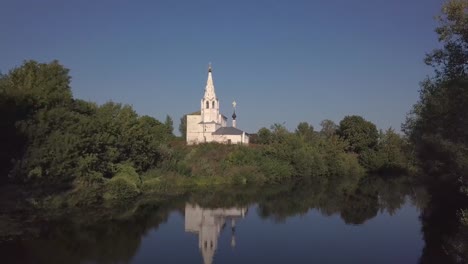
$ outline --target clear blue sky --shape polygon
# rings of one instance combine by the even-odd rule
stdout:
[[[45,62],[57,59],[71,71],[73,92],[75,97],[102,103],[110,100],[131,104],[139,114],[147,114],[163,120],[166,114],[172,115],[177,129],[179,119],[183,114],[198,110],[206,81],[208,63],[212,62],[215,87],[224,114],[230,116],[232,112],[231,102],[235,99],[238,104],[238,126],[248,132],[256,132],[261,127],[283,122],[292,130],[301,121],[308,121],[318,130],[321,119],[329,119],[339,122],[345,115],[358,114],[375,123],[380,128],[385,129],[391,126],[399,130],[406,114],[418,99],[419,82],[432,71],[423,62],[424,54],[438,46],[434,28],[436,24],[433,18],[439,11],[443,0],[391,0],[253,1],[192,0],[182,1],[39,1],[3,0],[0,4],[0,69],[3,73],[29,59]]]

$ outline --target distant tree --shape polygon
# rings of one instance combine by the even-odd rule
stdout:
[[[257,140],[259,144],[270,144],[272,141],[272,132],[268,129],[264,127],[260,129],[259,130],[257,133]]]
[[[320,132],[320,134],[324,135],[327,137],[331,137],[331,136],[336,134],[336,132],[338,129],[338,125],[335,124],[332,120],[326,119],[320,123],[320,124],[322,128]]]
[[[290,133],[287,129],[284,124],[275,123],[270,127],[272,134],[272,141],[275,142],[285,142],[285,141],[287,137]]]
[[[173,129],[174,131],[173,124],[173,119],[168,115],[166,115],[165,121],[164,123],[167,128],[169,133],[172,134],[173,134]]]
[[[185,140],[186,139],[187,121],[187,115],[185,115],[180,118],[179,131],[181,133],[181,137]]]
[[[366,150],[375,148],[378,142],[379,134],[376,126],[372,123],[364,119],[363,117],[354,115],[355,116],[346,116],[340,123],[338,131],[338,135],[349,142],[350,150],[357,153],[360,153]]]
[[[300,136],[303,140],[309,141],[313,139],[314,135],[314,127],[306,122],[300,122],[297,127],[295,131],[296,135]]]

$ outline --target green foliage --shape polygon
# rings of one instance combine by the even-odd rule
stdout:
[[[414,107],[403,127],[411,142],[422,166],[435,181],[439,180],[452,182],[455,186],[467,181],[466,176],[468,172],[468,119],[468,33],[467,29],[468,21],[468,2],[464,0],[452,0],[446,2],[442,9],[442,13],[438,18],[439,26],[435,29],[443,46],[426,55],[426,63],[434,68],[435,76],[422,82],[419,101]]]
[[[427,215],[437,215],[438,210],[443,212],[445,218],[451,218],[452,212],[447,213],[445,208],[451,208],[456,206],[459,213],[466,209],[466,196],[462,202],[454,203],[454,200],[463,200],[457,197],[467,195],[462,192],[468,185],[468,62],[468,0],[448,0],[443,5],[441,15],[437,17],[439,25],[435,30],[441,43],[440,47],[427,54],[425,60],[426,64],[432,66],[435,74],[422,82],[418,101],[414,106],[403,125],[403,129],[412,145],[415,154],[422,169],[420,179],[427,185],[432,197],[431,202]],[[466,262],[468,258],[468,242],[466,238],[466,227],[458,226],[457,234],[452,234],[455,226],[453,222],[448,225],[452,227],[448,234],[443,233],[444,249],[444,256],[450,255],[454,261],[462,263]],[[466,216],[461,213],[459,223],[466,221]],[[445,189],[444,195],[439,195],[437,190]],[[430,221],[431,217],[423,218],[423,223]],[[438,229],[437,234],[442,233]],[[445,198],[450,195],[450,199]],[[437,223],[441,222],[437,219]]]
[[[326,137],[330,137],[336,134],[338,129],[338,125],[335,124],[332,120],[326,119],[325,118],[320,124],[322,128],[320,132],[320,134]]]
[[[7,75],[0,77],[0,114],[5,132],[7,147],[0,151],[0,164],[8,168],[9,174],[15,180],[56,188],[72,188],[83,191],[82,185],[102,184],[103,178],[111,178],[123,168],[118,164],[131,163],[137,172],[142,172],[157,166],[162,160],[161,147],[172,139],[170,116],[164,124],[149,116],[138,116],[131,106],[110,102],[98,106],[94,103],[73,99],[70,91],[68,71],[55,61],[48,64],[42,64],[32,61],[28,61],[18,68],[14,69]],[[13,159],[12,170],[6,164]],[[115,180],[117,185],[121,186],[124,182]],[[134,175],[127,170],[128,175]]]
[[[117,164],[116,167],[116,171],[117,171],[113,178],[124,178],[126,179],[133,184],[138,188],[141,187],[142,181],[139,175],[133,167],[129,164]]]
[[[264,127],[257,132],[257,142],[255,143],[262,144],[268,144],[272,142],[272,134],[270,130]]]
[[[314,138],[315,134],[313,126],[308,124],[307,122],[303,122],[299,123],[295,131],[295,133],[301,137],[305,141],[312,141]]]
[[[185,140],[186,139],[187,121],[187,115],[185,115],[180,118],[179,131],[181,134],[181,138]]]
[[[468,1],[464,0],[447,0],[442,7],[442,14],[436,17],[439,25],[435,30],[439,37],[439,41],[443,44],[442,48],[435,49],[431,53],[427,54],[425,60],[426,64],[432,66],[435,71],[435,77],[439,80],[450,80],[465,79],[468,72],[467,62],[468,64],[468,11]]]
[[[372,123],[359,116],[346,116],[339,124],[338,134],[344,139],[348,141],[349,143],[350,150],[359,153],[369,149],[374,149],[378,142],[378,132],[376,126]]]
[[[103,196],[104,200],[125,201],[134,198],[140,194],[140,188],[142,184],[140,177],[133,167],[127,164],[117,164],[117,174],[105,183],[105,190]]]
[[[168,115],[166,115],[166,118],[164,124],[166,126],[168,133],[172,135],[173,133],[174,128],[173,126],[173,122],[172,118]]]
[[[32,61],[25,61],[22,66],[11,70],[4,78],[0,87],[0,93],[13,99],[18,105],[26,107],[32,111],[44,108],[51,108],[62,105],[66,105],[72,101],[72,94],[70,88],[70,78],[68,74],[69,70],[60,65],[58,61],[54,61],[50,63],[39,63]]]
[[[105,186],[105,191],[102,197],[106,200],[123,201],[129,200],[134,198],[139,195],[139,190],[129,179],[122,177],[116,177],[118,178],[113,178],[108,181]]]

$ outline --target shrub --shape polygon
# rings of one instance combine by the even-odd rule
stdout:
[[[117,164],[117,172],[115,176],[105,183],[104,200],[124,200],[131,199],[139,195],[140,191],[140,187],[142,183],[139,175],[131,165],[127,164]]]
[[[127,164],[119,164],[115,167],[117,167],[117,171],[113,179],[116,178],[123,178],[127,180],[133,184],[138,188],[141,186],[142,182],[140,177],[136,171],[131,165]]]
[[[105,185],[105,191],[103,197],[106,200],[121,200],[119,201],[128,200],[134,198],[139,195],[140,192],[136,185],[127,178],[121,177],[116,177],[109,180]]]

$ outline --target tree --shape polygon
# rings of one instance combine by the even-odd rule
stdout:
[[[181,133],[181,137],[185,140],[186,139],[187,121],[187,115],[185,115],[180,118],[179,131]]]
[[[350,150],[357,153],[361,153],[366,150],[375,148],[378,142],[379,135],[376,126],[372,123],[366,120],[360,116],[352,115],[354,116],[347,116],[340,122],[339,126],[338,133],[341,137],[349,142],[350,146]]]
[[[18,161],[23,155],[27,141],[27,137],[18,130],[18,122],[25,120],[43,109],[50,109],[54,107],[61,107],[66,106],[72,103],[72,94],[70,88],[70,80],[69,71],[56,61],[49,63],[40,63],[32,61],[26,61],[19,67],[10,70],[8,74],[0,76],[0,126],[2,130],[0,137],[2,144],[0,151],[0,172],[1,176],[7,175],[13,165],[11,160]],[[35,131],[37,134],[41,131]]]
[[[173,130],[174,130],[173,126],[173,122],[172,118],[168,115],[167,114],[165,120],[164,124],[167,128],[169,133],[172,134],[173,134]]]
[[[295,131],[296,135],[300,136],[303,140],[307,141],[311,141],[313,139],[314,135],[314,129],[312,125],[310,125],[306,122],[300,122],[297,127]]]
[[[435,50],[427,55],[425,60],[427,64],[433,67],[435,74],[432,78],[428,78],[422,82],[419,101],[415,104],[405,123],[403,129],[413,144],[421,165],[426,169],[434,172],[438,171],[443,173],[433,173],[436,178],[443,174],[445,179],[452,182],[456,185],[461,182],[468,182],[468,179],[459,179],[457,175],[468,175],[468,140],[468,82],[468,0],[453,0],[445,3],[442,9],[442,14],[437,18],[440,24],[435,30],[443,47]],[[452,172],[450,177],[446,172]]]
[[[264,127],[260,129],[259,129],[258,133],[257,131],[258,139],[257,140],[259,144],[270,144],[272,141],[272,132],[268,129]]]
[[[438,35],[441,47],[427,54],[425,60],[426,64],[433,67],[435,74],[422,82],[418,101],[414,106],[402,127],[414,147],[414,151],[423,170],[421,178],[426,184],[432,197],[427,210],[422,213],[422,219],[423,225],[429,221],[431,215],[435,215],[437,211],[442,211],[443,218],[450,218],[456,214],[461,215],[461,224],[464,216],[468,215],[468,211],[454,210],[447,212],[446,208],[466,208],[466,196],[462,200],[463,191],[468,185],[468,0],[449,0],[443,4],[441,15],[437,17],[439,25],[435,30]],[[456,243],[452,254],[449,246],[444,245],[444,253],[448,251],[460,263],[467,261],[468,244],[466,240]],[[453,234],[444,234],[444,241],[450,241]],[[465,231],[468,226],[464,226]]]
[[[468,0],[449,0],[443,5],[442,14],[436,17],[439,25],[435,30],[439,37],[439,41],[443,43],[443,47],[434,50],[430,53],[426,55],[425,63],[433,67],[435,71],[435,78],[439,80],[450,80],[465,79],[468,72]]]
[[[65,68],[55,60],[50,63],[40,63],[31,60],[23,63],[23,65],[10,71],[6,78],[5,85],[1,88],[2,92],[15,100],[17,104],[22,105],[28,104],[31,109],[50,108],[59,105],[65,105],[70,103],[72,99],[72,95],[70,87],[70,81],[69,70]]]
[[[335,135],[337,130],[338,130],[338,126],[331,120],[327,119],[324,119],[320,124],[322,128],[320,132],[320,134],[321,134],[327,137],[332,137],[330,136]]]

